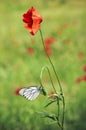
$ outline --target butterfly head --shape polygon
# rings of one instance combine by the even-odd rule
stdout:
[[[46,92],[42,86],[40,86],[39,89],[41,93],[45,96],[46,96]]]

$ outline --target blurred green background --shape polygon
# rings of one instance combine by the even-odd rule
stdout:
[[[66,102],[65,123],[65,130],[86,130],[86,71],[83,70],[83,66],[86,65],[86,6],[86,0],[40,0],[36,1],[32,0],[17,0],[19,1],[13,0],[4,0],[6,1],[1,0],[0,3],[0,130],[55,130],[59,129],[56,124],[48,125],[45,120],[38,115],[35,111],[41,111],[46,109],[42,107],[45,103],[46,97],[40,95],[35,101],[31,102],[21,97],[16,95],[15,90],[19,87],[26,87],[32,85],[39,85],[39,79],[41,68],[46,65],[48,65],[50,69],[54,83],[58,90],[58,86],[56,81],[51,67],[46,56],[44,54],[39,31],[34,37],[30,35],[28,31],[23,28],[22,15],[25,12],[32,6],[33,6],[39,11],[43,18],[43,23],[42,21],[41,27],[44,39],[48,37],[53,37],[56,39],[55,43],[51,45],[52,51],[51,58],[54,64],[59,76],[64,92]],[[51,91],[51,84],[47,72],[44,72],[43,79],[44,87],[47,92]],[[76,82],[77,78],[82,77],[80,76],[85,76],[85,80],[81,82]],[[28,51],[28,48],[33,48],[34,50],[32,53]],[[53,107],[53,106],[52,107],[47,109],[50,113]]]

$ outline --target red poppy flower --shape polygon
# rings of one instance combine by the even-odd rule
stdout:
[[[83,77],[83,81],[86,81],[86,75],[84,76]]]
[[[82,80],[81,76],[80,78],[79,76],[76,80],[76,83],[80,83]]]
[[[21,87],[20,87],[16,89],[14,93],[17,95],[19,95],[19,91],[23,88]]]
[[[50,46],[48,45],[46,45],[45,48],[45,50],[50,57],[52,54],[52,50]]]
[[[35,35],[35,34],[40,28],[40,23],[42,22],[42,18],[40,14],[38,12],[34,7],[31,7],[27,12],[23,14],[23,22],[27,23],[23,26],[27,29],[28,29],[28,31],[32,34],[30,35]]]
[[[86,73],[86,65],[83,66],[83,71],[85,71]]]
[[[55,42],[57,40],[53,37],[47,37],[44,41],[45,44],[51,44]]]
[[[27,48],[27,53],[32,55],[33,53],[34,55],[34,49],[30,47]]]
[[[79,83],[83,81],[86,81],[86,75],[84,76],[82,76],[76,79],[76,83]]]
[[[79,52],[78,55],[79,59],[82,59],[84,55],[83,52]]]

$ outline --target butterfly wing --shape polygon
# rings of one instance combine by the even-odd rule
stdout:
[[[29,100],[33,100],[37,98],[40,93],[40,89],[39,91],[38,87],[31,87],[27,88],[22,88],[19,92],[20,95],[23,96]]]
[[[23,94],[26,88],[23,88],[19,90],[19,93],[22,97],[23,95]]]

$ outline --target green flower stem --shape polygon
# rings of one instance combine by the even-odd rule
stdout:
[[[63,94],[62,88],[57,74],[53,64],[45,48],[45,46],[43,38],[42,31],[40,29],[40,33],[43,45],[45,53],[47,56],[49,60],[49,62],[50,62],[52,67],[57,79],[60,89],[61,94]]]
[[[62,95],[63,101],[63,112],[62,123],[62,127],[63,129],[61,130],[64,130],[64,121],[65,109],[65,102],[64,95]]]
[[[46,68],[47,69],[50,79],[52,86],[54,90],[57,95],[60,95],[58,94],[57,93],[57,92],[54,86],[50,72],[48,67],[47,66],[43,66],[45,67],[42,67],[40,75],[40,80],[42,87],[43,85],[42,84],[42,80],[43,72]],[[57,99],[58,112],[58,123],[59,121],[60,108],[59,100]],[[58,97],[57,96],[57,98],[58,98]],[[59,124],[60,124],[60,123],[59,122]]]
[[[60,88],[60,92],[63,100],[63,111],[62,124],[62,130],[64,130],[63,125],[64,127],[64,120],[65,106],[65,101],[63,93],[62,86],[61,85],[57,74],[53,64],[46,50],[45,51],[45,46],[42,33],[42,32],[40,28],[40,33],[42,41],[42,42],[44,49],[45,53],[47,56],[51,65],[56,76],[56,78],[58,82]]]
[[[40,81],[42,85],[42,78],[43,72],[46,68],[47,69],[50,79],[52,86],[56,94],[57,94],[57,92],[54,86],[50,72],[48,67],[47,66],[43,66],[45,67],[42,67],[40,75]]]
[[[57,102],[58,110],[58,121],[59,119],[60,107],[59,100],[57,98]]]

